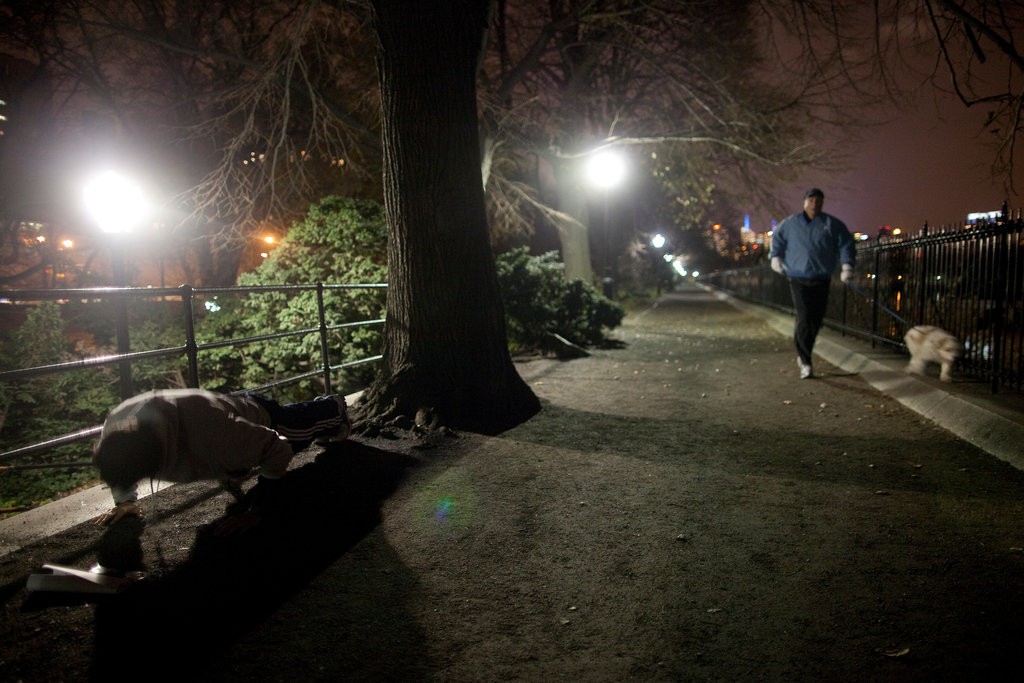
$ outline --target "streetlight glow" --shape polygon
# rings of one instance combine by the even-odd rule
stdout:
[[[105,233],[129,233],[141,219],[146,209],[145,200],[141,186],[112,171],[107,171],[89,180],[84,189],[85,208]]]
[[[130,233],[148,212],[142,188],[138,184],[111,170],[107,170],[87,181],[83,190],[85,209],[105,233],[118,236]],[[130,352],[127,304],[127,299],[119,297],[115,302],[116,317],[115,322],[118,355],[124,356]],[[112,276],[116,287],[127,287],[130,283],[126,271],[123,238],[116,237],[110,241]],[[134,388],[132,378],[131,361],[123,359],[119,362],[119,380],[121,399],[125,400],[132,395]]]
[[[661,234],[659,233],[654,235],[651,239],[651,244],[655,249],[659,249],[663,247],[666,242],[666,238]]]
[[[609,150],[605,150],[589,156],[586,166],[586,174],[591,184],[597,187],[606,189],[618,185],[625,175],[625,162],[620,154]]]

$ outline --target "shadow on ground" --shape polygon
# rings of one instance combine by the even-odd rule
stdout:
[[[168,568],[164,558],[147,556],[154,551],[144,535],[144,524],[130,517],[106,532],[94,546],[99,561],[129,568],[142,562],[146,543],[146,560],[164,565],[117,596],[96,598],[94,643],[90,678],[119,680],[144,674],[162,679],[216,672],[220,658],[238,647],[238,640],[259,631],[264,621],[370,533],[380,522],[380,504],[393,492],[416,461],[410,457],[350,441],[333,447],[284,477],[261,525],[244,534],[221,538],[212,533],[219,519],[197,529],[181,525],[182,518],[151,531],[165,547],[172,543],[192,545],[186,560]],[[32,593],[22,606],[22,614],[83,604],[86,600],[70,594]],[[57,659],[50,680],[67,679],[66,663]],[[409,632],[402,647],[414,649],[423,638]],[[267,647],[290,648],[285,641]],[[64,556],[85,555],[88,549]],[[163,522],[165,513],[153,516]]]

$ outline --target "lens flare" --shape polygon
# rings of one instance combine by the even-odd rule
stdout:
[[[476,486],[464,473],[449,470],[418,492],[408,509],[410,516],[405,523],[413,526],[429,537],[447,538],[464,533],[475,526],[479,518],[479,498]]]
[[[448,521],[454,513],[456,508],[456,502],[451,496],[446,496],[437,501],[434,507],[434,519],[439,523],[444,523]]]

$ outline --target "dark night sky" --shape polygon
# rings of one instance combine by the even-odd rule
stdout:
[[[1022,206],[1021,196],[1006,196],[999,181],[992,179],[989,169],[994,152],[977,137],[987,114],[982,108],[968,109],[949,95],[920,97],[916,111],[903,112],[890,123],[865,132],[861,143],[851,150],[850,168],[829,178],[807,173],[795,187],[782,191],[796,212],[801,208],[803,190],[811,186],[821,186],[826,198],[824,210],[844,220],[851,230],[875,234],[879,225],[891,225],[916,232],[926,221],[933,226],[964,221],[968,212],[999,210],[1006,199],[1012,209]],[[759,222],[752,216],[755,229]]]

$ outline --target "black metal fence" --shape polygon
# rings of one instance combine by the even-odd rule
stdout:
[[[175,288],[104,288],[45,290],[0,290],[0,299],[5,305],[31,304],[45,301],[76,302],[84,304],[108,302],[115,306],[115,322],[118,353],[50,365],[0,370],[0,382],[11,383],[30,378],[108,366],[117,366],[119,371],[119,392],[122,399],[133,395],[132,366],[140,361],[159,358],[183,358],[187,366],[184,373],[185,386],[200,387],[200,364],[202,352],[225,347],[241,347],[258,342],[315,334],[319,336],[320,358],[319,366],[307,372],[283,377],[259,386],[246,388],[232,393],[259,392],[317,377],[321,377],[325,393],[331,394],[334,373],[378,360],[382,357],[377,355],[341,362],[332,362],[329,352],[328,335],[332,331],[382,325],[384,318],[354,321],[330,321],[324,301],[325,291],[384,289],[387,284],[320,284],[209,288],[194,288],[188,285]],[[214,302],[219,295],[244,295],[274,291],[288,295],[310,291],[316,292],[317,316],[315,320],[300,320],[295,328],[261,335],[232,339],[219,339],[200,343],[196,337],[196,307]],[[128,321],[127,306],[129,301],[153,303],[179,302],[184,343],[179,346],[131,352],[131,332]],[[42,442],[26,444],[0,454],[0,467],[17,460],[22,468],[88,466],[87,462],[61,463],[26,463],[25,458],[99,435],[102,425],[88,425],[70,433],[55,436]]]
[[[1013,219],[1005,212],[999,221],[973,225],[946,226],[936,231],[926,227],[916,236],[897,235],[858,245],[856,278],[849,288],[834,277],[826,321],[827,326],[903,353],[906,349],[902,337],[912,325],[933,325],[946,329],[963,342],[966,351],[958,369],[965,376],[991,383],[993,393],[1005,387],[1024,392],[1024,220],[1019,212]],[[704,281],[741,299],[791,312],[792,306],[787,280],[771,271],[766,261],[751,267],[712,273]]]

